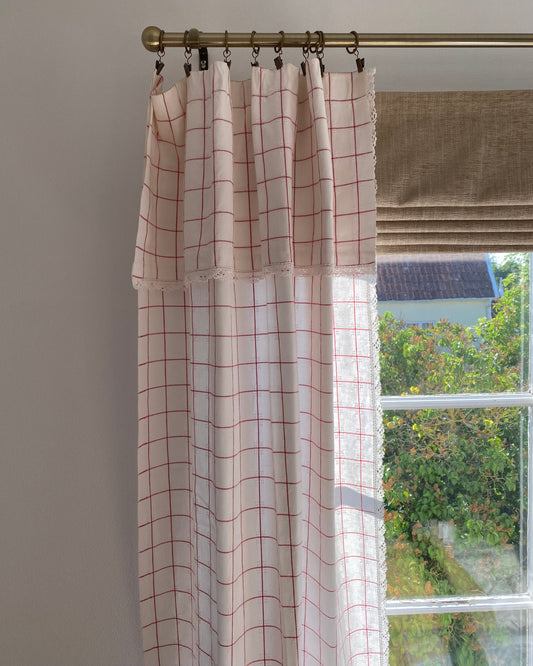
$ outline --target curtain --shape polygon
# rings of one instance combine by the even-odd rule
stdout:
[[[381,665],[387,663],[381,475],[381,449],[375,291],[375,219],[373,73],[321,75],[318,60],[310,59],[306,77],[292,64],[275,71],[253,67],[251,80],[231,83],[227,64],[217,61],[208,72],[195,72],[163,93],[161,76],[154,77],[148,113],[145,167],[133,277],[139,300],[139,440],[138,444],[140,604],[146,665]]]
[[[516,91],[432,92],[389,92],[376,94],[378,139],[376,172],[378,185],[378,253],[487,252],[510,251],[533,252],[533,90]]]

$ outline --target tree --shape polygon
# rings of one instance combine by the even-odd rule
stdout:
[[[385,448],[384,477],[389,597],[469,595],[489,592],[488,585],[497,585],[501,591],[518,591],[522,572],[518,557],[524,530],[526,495],[524,479],[526,448],[523,442],[527,416],[523,408],[499,408],[481,409],[432,409],[384,413]],[[430,329],[410,328],[387,312],[380,320],[382,394],[488,393],[520,390],[526,378],[528,326],[527,299],[527,264],[516,259],[501,266],[504,294],[493,307],[493,316],[467,328],[442,320]],[[457,666],[482,665],[487,663],[478,637],[489,630],[493,642],[502,631],[490,614],[460,613],[419,618],[391,618],[391,666],[407,663],[406,650],[420,659],[437,659],[439,654],[449,654]],[[469,563],[476,561],[475,577]]]

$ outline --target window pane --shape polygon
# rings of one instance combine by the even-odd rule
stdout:
[[[506,611],[501,612],[412,615],[389,617],[390,637],[390,666],[527,666],[527,640],[528,626],[527,611]]]
[[[427,409],[415,411],[385,411],[384,416],[385,445],[384,472],[386,537],[387,541],[388,593],[390,598],[488,594],[506,594],[526,591],[527,457],[527,408],[493,408],[489,409]]]
[[[528,352],[529,254],[485,255],[456,255],[391,255],[379,258],[377,287],[380,321],[382,394],[387,395],[453,393],[486,393],[525,390],[528,385]]]

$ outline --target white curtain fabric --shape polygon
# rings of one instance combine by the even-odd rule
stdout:
[[[306,77],[290,64],[277,71],[253,68],[251,80],[231,83],[227,65],[217,62],[206,72],[196,72],[163,93],[161,77],[155,77],[149,106],[145,169],[133,279],[139,293],[139,577],[146,666],[209,665],[386,665],[387,640],[381,500],[381,448],[374,283],[375,219],[373,73],[320,74],[318,60],[310,59]]]

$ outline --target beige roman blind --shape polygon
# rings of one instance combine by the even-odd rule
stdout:
[[[377,249],[379,254],[402,253],[533,251],[533,90],[518,91],[400,93],[390,92],[376,94],[377,122],[376,168],[378,213]]]

